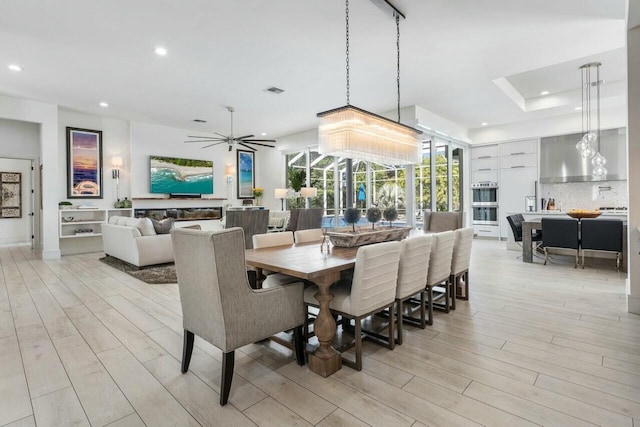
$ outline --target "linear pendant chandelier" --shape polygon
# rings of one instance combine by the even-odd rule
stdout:
[[[422,154],[421,149],[420,131],[400,123],[400,76],[399,21],[401,14],[393,6],[386,2],[392,9],[396,21],[397,37],[397,96],[398,122],[350,105],[349,62],[349,0],[346,0],[346,76],[347,84],[346,91],[347,105],[316,114],[320,118],[319,129],[319,152],[323,154],[374,162],[385,164],[403,164],[420,163]]]

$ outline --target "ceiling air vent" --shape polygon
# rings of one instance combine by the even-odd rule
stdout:
[[[280,94],[284,92],[284,90],[276,87],[274,86],[273,86],[266,89],[264,90],[275,94]]]
[[[202,119],[193,119],[193,122],[200,123],[207,123],[207,121]]]

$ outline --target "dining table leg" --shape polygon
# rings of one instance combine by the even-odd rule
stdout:
[[[309,354],[308,361],[309,369],[314,372],[324,377],[328,377],[337,371],[341,369],[341,355],[331,346],[332,340],[336,333],[336,323],[329,309],[329,304],[332,298],[329,289],[332,283],[339,278],[332,275],[321,278],[323,279],[315,282],[319,289],[315,296],[319,303],[319,312],[314,324],[314,332],[319,342],[319,347],[313,352]]]
[[[522,258],[523,262],[532,263],[533,261],[533,254],[532,237],[533,225],[525,221],[522,224],[522,245],[523,253]]]

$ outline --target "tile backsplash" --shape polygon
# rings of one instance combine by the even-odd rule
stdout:
[[[555,199],[557,209],[559,206],[562,210],[579,209],[596,209],[602,207],[628,207],[627,181],[605,181],[603,182],[579,182],[547,184],[539,184],[539,193],[538,197],[547,199],[551,198]]]

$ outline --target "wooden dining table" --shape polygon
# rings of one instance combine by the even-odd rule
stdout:
[[[340,278],[340,272],[354,268],[357,248],[345,248],[332,246],[322,252],[319,242],[256,249],[248,249],[245,253],[246,264],[253,267],[281,273],[309,281],[318,286],[319,290],[315,295],[319,305],[319,313],[314,324],[314,331],[319,343],[318,349],[309,354],[308,361],[309,369],[326,378],[341,368],[341,355],[330,345],[336,333],[336,323],[328,308],[332,297],[329,291],[330,286]]]

